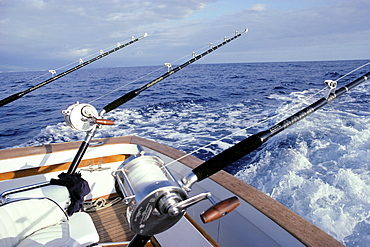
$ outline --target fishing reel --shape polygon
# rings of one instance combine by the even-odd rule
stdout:
[[[181,187],[181,182],[177,181],[158,156],[142,151],[139,154],[132,156],[123,162],[119,168],[112,174],[115,179],[117,192],[123,194],[124,200],[128,205],[127,212],[127,218],[129,222],[131,230],[137,234],[148,236],[155,235],[168,229],[178,222],[185,213],[185,209],[203,200],[208,199],[213,203],[215,203],[211,196],[210,192],[201,193],[193,197],[189,198],[186,189]],[[202,221],[206,223],[223,216],[238,206],[239,202],[237,198],[228,199],[227,207],[224,201],[212,207],[209,212],[202,213]]]
[[[76,103],[70,106],[65,110],[61,111],[64,115],[65,121],[69,127],[75,130],[86,132],[92,130],[95,126],[100,125],[113,125],[114,123],[113,121],[99,118],[99,114],[94,106],[88,104],[76,102]]]

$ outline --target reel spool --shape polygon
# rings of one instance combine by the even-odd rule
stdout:
[[[187,194],[179,185],[168,169],[164,166],[164,162],[157,156],[142,152],[140,154],[132,156],[121,164],[118,170],[112,174],[115,178],[118,185],[125,198],[124,198],[128,204],[127,215],[131,229],[136,233],[142,235],[150,236],[164,231],[171,227],[181,219],[185,211],[181,210],[176,210],[177,208],[173,206],[187,199]]]
[[[65,121],[70,128],[80,131],[89,131],[95,126],[96,122],[95,120],[97,119],[99,115],[96,109],[92,105],[88,104],[81,104],[77,101],[76,104],[72,105],[67,108],[67,110],[63,110],[62,112],[64,115]]]

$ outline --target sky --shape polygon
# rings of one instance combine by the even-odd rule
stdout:
[[[197,62],[198,63],[229,63],[262,62],[306,61],[370,59],[370,1],[365,0],[234,0],[64,0],[0,0],[0,72],[17,71],[33,71],[58,69],[93,54],[97,55],[101,49],[105,51],[115,46],[118,41],[122,44],[131,40],[131,36],[138,37],[148,33],[146,38],[92,64],[88,67],[125,67],[159,65],[178,61],[185,56],[191,56],[192,52],[200,53],[208,48],[210,43],[217,44],[225,37],[231,37],[236,31],[241,32],[248,27],[248,33]]]

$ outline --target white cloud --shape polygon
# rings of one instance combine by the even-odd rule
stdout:
[[[132,36],[139,36],[148,31],[148,38],[121,51],[117,56],[132,57],[131,64],[146,65],[154,62],[158,64],[180,57],[207,44],[221,39],[226,35],[249,28],[250,32],[242,40],[234,42],[203,61],[234,62],[236,52],[249,53],[243,58],[246,62],[261,61],[268,59],[277,61],[288,58],[295,60],[306,57],[312,58],[314,54],[319,54],[319,59],[329,59],[333,56],[347,58],[349,53],[357,54],[362,53],[364,57],[370,57],[368,49],[358,51],[353,47],[365,47],[369,42],[370,18],[367,11],[370,7],[370,3],[358,1],[329,0],[319,2],[320,6],[315,6],[309,1],[309,7],[305,7],[306,1],[290,0],[280,0],[272,3],[265,1],[234,2],[223,0],[192,0],[188,1],[178,0],[155,0],[140,1],[136,0],[114,1],[99,0],[93,1],[22,0],[17,1],[3,0],[0,4],[1,19],[0,24],[1,36],[0,55],[5,54],[14,58],[0,62],[21,61],[19,54],[35,58],[50,58],[50,53],[53,53],[55,61],[68,63],[70,58],[78,59],[89,51],[96,51],[126,40]],[[117,66],[125,66],[124,58]],[[143,54],[147,56],[138,58],[138,54]],[[292,2],[295,8],[289,7]]]
[[[9,18],[4,19],[0,20],[0,24],[3,24],[9,21]]]
[[[258,11],[262,11],[266,10],[266,5],[264,4],[256,4],[252,6],[249,10]]]
[[[26,3],[33,7],[37,8],[38,9],[44,9],[46,5],[44,1],[42,0],[26,0]]]
[[[68,57],[77,57],[82,58],[88,56],[90,53],[91,55],[92,49],[88,48],[85,48],[81,49],[75,49],[69,50],[62,54],[65,55]]]

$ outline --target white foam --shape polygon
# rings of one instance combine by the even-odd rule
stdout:
[[[253,162],[238,172],[236,176],[249,183],[281,202],[342,242],[347,243],[349,237],[355,236],[357,227],[364,224],[369,228],[370,206],[370,175],[369,171],[370,143],[370,120],[366,117],[359,116],[352,113],[334,112],[325,110],[315,113],[314,117],[301,122],[275,137],[259,152]],[[281,147],[281,143],[291,143],[291,146],[285,144]]]
[[[317,112],[269,140],[255,156],[237,172],[236,176],[276,199],[344,243],[357,234],[357,229],[361,223],[370,229],[370,189],[369,159],[370,155],[370,118],[361,111],[342,112],[331,106]],[[281,119],[293,113],[300,101],[301,94],[297,93],[289,96],[270,96],[280,101],[290,100],[290,104],[280,104],[277,110],[259,109],[257,104],[247,101],[232,105],[216,105],[199,104],[190,101],[175,105],[151,106],[139,109],[119,109],[108,114],[106,118],[115,120],[116,125],[103,127],[97,132],[96,138],[126,135],[138,135],[189,152],[256,123],[256,121],[276,113],[283,113]],[[59,124],[45,129],[31,141],[33,145],[54,142],[71,141],[84,138],[84,133],[79,133],[69,129],[65,124]],[[206,148],[200,153],[210,157],[217,154],[251,134],[249,131],[243,131],[233,138],[228,138]],[[275,119],[268,123],[269,127],[279,119]],[[311,90],[302,94],[312,94]],[[267,125],[257,130],[264,129]]]

